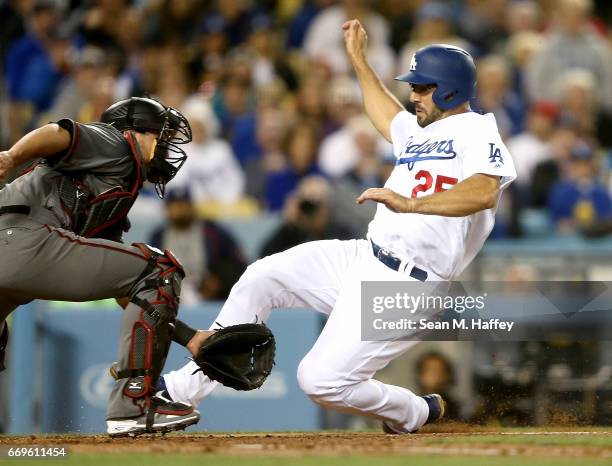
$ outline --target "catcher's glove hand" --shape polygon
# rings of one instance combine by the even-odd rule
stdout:
[[[226,386],[239,390],[252,390],[260,387],[270,373],[274,364],[275,346],[275,339],[269,328],[264,324],[240,324],[222,328],[218,330],[205,340],[194,360],[200,368],[195,373],[201,371],[211,379],[217,381]]]

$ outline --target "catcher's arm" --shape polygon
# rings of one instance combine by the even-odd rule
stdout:
[[[18,141],[7,151],[0,152],[0,182],[6,179],[12,170],[31,160],[41,157],[47,157],[58,153],[68,148],[71,143],[71,136],[69,132],[58,125],[58,124],[52,123],[32,131],[24,136]]]
[[[173,334],[173,341],[188,349],[193,356],[196,357],[201,347],[207,338],[214,332],[212,331],[198,330],[194,329],[185,323],[178,319],[175,320],[175,330]],[[118,298],[116,300],[122,310],[126,308],[130,301],[128,297]]]
[[[201,371],[212,380],[217,381],[226,386],[239,390],[252,390],[261,387],[272,370],[274,364],[275,350],[276,346],[274,336],[266,324],[248,323],[228,326],[218,329],[204,341],[193,360],[200,367],[194,373]]]
[[[372,123],[385,139],[391,142],[390,127],[393,118],[401,111],[406,110],[387,88],[366,60],[367,34],[358,19],[354,19],[343,24],[344,36],[346,49],[356,73],[362,93],[365,110]]]

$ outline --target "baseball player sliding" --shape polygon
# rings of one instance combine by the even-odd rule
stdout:
[[[310,242],[262,259],[251,265],[233,288],[211,330],[232,324],[265,321],[274,308],[308,307],[328,315],[328,320],[317,341],[296,370],[299,386],[317,404],[344,412],[381,419],[386,433],[409,433],[444,416],[444,402],[438,394],[418,396],[406,388],[385,384],[373,378],[377,371],[417,343],[413,341],[362,341],[360,337],[360,286],[362,281],[452,280],[467,266],[481,248],[493,226],[497,203],[502,192],[516,177],[512,160],[500,137],[494,117],[471,112],[468,102],[475,88],[476,70],[472,57],[460,48],[439,44],[417,50],[407,73],[397,78],[412,86],[411,101],[416,107],[416,116],[408,112],[382,83],[365,58],[367,35],[359,21],[353,20],[343,24],[346,49],[351,60],[361,87],[365,109],[374,126],[392,145],[398,161],[384,188],[367,189],[357,199],[357,203],[378,202],[377,211],[369,226],[368,238],[345,241],[334,240]],[[181,369],[164,375],[160,380],[173,400],[196,405],[213,390],[215,383],[200,373],[192,375],[197,368],[193,362]]]

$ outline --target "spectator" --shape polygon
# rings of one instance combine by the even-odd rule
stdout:
[[[246,263],[243,253],[232,237],[213,221],[197,219],[196,212],[188,190],[184,189],[169,190],[165,196],[166,208],[166,224],[154,232],[149,242],[153,246],[163,250],[170,249],[184,266],[186,276],[182,283],[181,302],[187,305],[194,305],[202,298],[210,300],[226,300],[233,285],[246,269]]]
[[[259,123],[264,114],[282,113],[285,124],[279,126],[286,127],[291,120],[293,115],[294,101],[289,94],[283,81],[276,79],[271,82],[257,88],[254,100],[257,104],[254,111],[250,111],[235,120],[232,136],[232,145],[237,158],[244,167],[249,167],[253,163],[257,163],[267,149],[261,145],[259,132],[262,127]]]
[[[534,57],[528,69],[527,83],[530,97],[534,99],[543,99],[552,100],[556,98],[554,86],[549,85],[551,77],[556,77],[573,68],[580,68],[590,71],[593,75],[600,91],[599,98],[606,110],[612,108],[612,58],[609,45],[603,38],[599,37],[589,22],[591,13],[592,5],[590,0],[559,0],[556,5],[554,26],[545,43]]]
[[[265,181],[265,196],[267,209],[271,211],[277,211],[281,210],[288,195],[295,190],[301,179],[308,176],[320,174],[316,159],[319,140],[316,127],[302,122],[297,122],[288,134],[285,151],[287,155],[286,161],[281,169],[269,171]]]
[[[318,158],[320,167],[325,174],[333,178],[338,178],[343,176],[352,170],[359,163],[359,138],[364,134],[375,138],[375,149],[377,156],[382,158],[386,152],[390,150],[390,145],[376,132],[368,118],[364,115],[357,115],[349,119],[344,127],[333,133],[324,139],[320,147]]]
[[[303,46],[304,39],[313,19],[325,8],[331,6],[336,0],[304,0],[300,8],[290,22],[288,27],[286,43],[288,48],[293,49],[299,49]]]
[[[274,82],[279,77],[283,80],[288,88],[292,90],[296,90],[297,84],[296,77],[291,69],[285,62],[280,52],[279,43],[279,38],[273,28],[273,18],[264,14],[257,14],[252,16],[247,41],[243,49],[248,56],[251,63],[251,77],[255,88]]]
[[[331,215],[331,193],[329,184],[324,178],[317,176],[309,176],[302,180],[293,194],[286,202],[283,211],[284,221],[280,228],[266,241],[259,254],[262,257],[279,252],[309,241],[327,239],[347,239],[352,237],[350,232],[343,226],[336,222]]]
[[[582,140],[572,148],[567,168],[566,177],[554,186],[550,194],[548,203],[552,218],[556,225],[559,232],[564,233],[571,233],[583,228],[588,228],[597,223],[609,222],[612,218],[612,200],[606,187],[598,180],[596,163],[594,159],[595,153],[592,147]]]
[[[198,25],[193,18],[199,18],[202,12],[203,4],[203,0],[160,0],[153,2],[147,2],[144,7],[147,21],[143,22],[143,34],[147,41],[158,41],[164,39],[169,42],[178,44],[183,43],[188,43],[195,35]]]
[[[368,60],[383,80],[389,82],[394,77],[395,65],[395,55],[388,44],[389,38],[389,26],[384,18],[369,7],[366,0],[341,0],[338,5],[329,7],[320,12],[313,20],[308,30],[304,44],[304,50],[308,58],[314,61],[321,61],[325,63],[332,69],[334,74],[339,75],[347,74],[350,69],[348,59],[344,50],[342,24],[348,20],[354,18],[360,19],[368,33],[368,48],[367,52]]]
[[[20,0],[8,0],[0,3],[0,57],[6,57],[7,52],[10,45],[14,41],[18,39],[26,33],[25,25],[23,19],[27,15],[27,11],[30,6],[28,3]],[[4,69],[4,63],[1,63],[0,68]]]
[[[396,160],[390,150],[383,159],[380,155],[378,148],[380,138],[378,133],[366,117],[355,117],[349,124],[354,135],[353,139],[358,159],[356,165],[347,173],[334,181],[332,185],[333,213],[336,220],[350,229],[353,237],[364,238],[367,232],[367,226],[374,216],[376,209],[376,204],[368,204],[359,205],[354,201],[364,191],[369,188],[383,186],[386,180],[385,169],[390,165],[394,165]]]
[[[245,170],[247,181],[247,194],[256,199],[265,206],[267,201],[266,192],[266,181],[270,173],[281,172],[287,168],[287,161],[284,143],[291,125],[287,113],[275,108],[261,108],[257,114],[257,118],[252,121],[256,124],[256,138],[257,144],[256,148],[261,155],[257,157],[252,155],[245,165]]]
[[[450,393],[455,382],[455,378],[453,366],[447,357],[437,352],[429,352],[422,355],[416,362],[417,383],[420,393],[437,393],[441,395],[446,402],[446,409],[444,419],[451,421],[460,419],[459,407],[453,396]]]
[[[190,122],[193,135],[193,141],[184,147],[188,157],[183,167],[172,182],[172,187],[182,187],[188,189],[193,200],[197,205],[208,202],[230,203],[238,201],[244,195],[245,181],[244,174],[233,153],[230,145],[225,141],[218,138],[219,130],[219,124],[209,103],[198,97],[192,97],[183,108],[184,114]]]
[[[526,77],[526,69],[541,46],[543,41],[542,35],[534,32],[519,32],[512,35],[507,42],[505,54],[506,53],[512,69],[512,88],[517,94],[523,102],[528,102],[528,98],[525,81]]]
[[[401,0],[387,0],[381,3],[381,7],[384,8],[384,13],[390,22],[390,45],[395,52],[399,53],[401,49],[410,39],[414,23],[414,19],[421,2],[416,2]]]
[[[38,0],[27,18],[28,33],[11,44],[8,50],[5,63],[6,71],[5,75],[11,100],[17,103],[32,104],[34,113],[47,109],[53,101],[54,93],[62,75],[62,71],[53,60],[50,49],[55,40],[62,39],[57,33],[58,13],[53,2]]]
[[[594,75],[589,71],[582,69],[574,69],[567,71],[560,76],[556,82],[557,90],[557,98],[560,103],[561,114],[564,118],[572,120],[577,127],[579,134],[584,138],[597,138],[603,147],[612,147],[612,136],[609,130],[612,120],[612,113],[603,108],[599,99],[600,93]]]
[[[42,119],[44,121],[52,121],[67,117],[78,121],[86,107],[90,105],[96,94],[100,97],[100,92],[108,91],[108,81],[113,79],[109,69],[107,55],[100,47],[88,46],[75,53],[71,69],[69,74],[62,84],[52,107],[47,111]],[[90,113],[85,121],[97,121],[102,112],[95,114]],[[109,97],[110,103],[101,109],[107,108],[114,100],[114,96],[111,90]]]
[[[318,162],[324,173],[332,177],[337,177],[346,173],[356,162],[357,158],[351,134],[347,125],[349,120],[361,113],[361,99],[357,85],[351,78],[336,78],[330,83],[327,93],[325,118],[323,125],[324,137],[319,148]]]
[[[225,31],[230,47],[235,47],[245,42],[249,30],[249,24],[252,14],[252,12],[249,7],[250,2],[243,0],[214,0],[214,11],[218,13],[223,19]]]
[[[550,139],[550,145],[552,149],[553,159],[543,161],[537,164],[533,171],[532,177],[530,203],[533,207],[547,207],[549,196],[553,186],[558,182],[562,175],[562,171],[568,166],[568,162],[571,156],[572,149],[579,140],[575,123],[569,119],[559,117],[557,124]]]
[[[196,31],[193,41],[194,46],[187,60],[189,68],[198,82],[204,87],[210,88],[206,91],[212,93],[214,84],[218,82],[223,75],[224,67],[224,57],[229,48],[229,41],[225,31],[225,21],[219,14],[210,14],[206,16],[201,25]]]
[[[506,35],[506,10],[509,0],[469,0],[471,1],[462,2],[463,10],[458,13],[458,28],[461,36],[472,44],[475,57],[483,56],[498,50]]]
[[[509,35],[527,32],[533,33],[539,31],[540,21],[540,14],[541,14],[539,6],[535,1],[529,0],[516,0],[511,2],[508,6],[506,16],[506,29]]]
[[[326,85],[325,81],[320,80],[312,76],[308,75],[303,78],[296,97],[297,112],[301,115],[302,119],[307,121],[311,124],[317,125],[321,125],[326,117],[326,98],[324,90]]]
[[[553,150],[550,141],[554,131],[557,113],[557,109],[554,104],[541,101],[533,104],[528,114],[525,131],[507,140],[507,147],[512,156],[517,173],[516,186],[523,195],[524,200],[532,184],[533,172],[539,163],[553,159]]]
[[[494,113],[502,137],[506,138],[515,134],[522,130],[524,114],[524,104],[517,94],[513,92],[510,86],[510,70],[506,61],[503,57],[496,55],[490,55],[478,61],[478,80],[476,97],[472,102],[473,108],[484,113]]]
[[[248,131],[240,130],[240,125],[249,121],[249,127],[254,126],[253,113],[253,93],[249,60],[243,54],[240,56],[233,56],[226,65],[227,69],[221,78],[212,100],[213,108],[220,122],[223,136],[232,141],[232,146],[238,159],[243,165],[252,157],[258,157],[259,153],[253,153],[252,141],[243,141],[242,132],[250,136]]]
[[[159,59],[161,63],[157,65],[162,67],[163,72],[158,74],[154,91],[154,94],[166,105],[176,108],[181,108],[185,103],[191,91],[191,87],[188,75],[179,55],[177,50],[167,47],[163,51]]]
[[[339,77],[326,82],[325,109],[325,119],[323,122],[323,130],[325,135],[329,135],[334,132],[344,127],[350,118],[359,114],[362,112],[362,105],[361,94],[357,82],[353,79],[346,77]]]
[[[129,7],[129,0],[99,0],[83,6],[79,23],[79,34],[87,44],[107,49],[118,49],[131,50],[136,48],[140,44],[141,32],[141,26],[144,22],[142,17]]]

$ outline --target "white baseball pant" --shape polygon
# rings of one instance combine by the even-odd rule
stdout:
[[[327,240],[307,243],[257,261],[250,266],[235,285],[211,329],[242,323],[266,321],[273,308],[310,308],[329,315],[327,322],[313,347],[302,360],[297,371],[297,380],[301,389],[317,404],[346,413],[364,415],[384,421],[394,430],[401,433],[414,431],[425,423],[429,412],[426,402],[406,388],[385,384],[373,379],[374,374],[417,343],[416,341],[361,341],[361,281],[415,281],[408,274],[395,271],[382,264],[373,254],[371,244],[366,240]],[[217,385],[200,372],[192,375],[198,366],[191,361],[181,369],[164,375],[169,393],[174,400],[190,403],[196,407]]]

